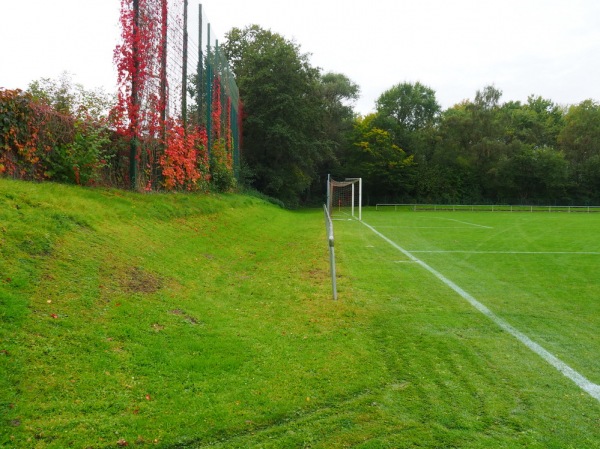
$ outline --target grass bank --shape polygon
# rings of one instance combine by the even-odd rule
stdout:
[[[1,280],[2,421],[1,443],[18,447],[111,447],[117,443],[166,445],[218,441],[289,420],[363,389],[367,347],[347,352],[347,335],[354,333],[351,317],[357,314],[354,306],[331,302],[322,219],[320,214],[285,211],[254,198],[239,196],[139,195],[117,191],[87,190],[52,184],[39,185],[2,180],[0,184]]]

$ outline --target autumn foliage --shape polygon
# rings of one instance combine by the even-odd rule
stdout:
[[[140,144],[135,163],[142,166],[147,190],[160,187],[170,190],[177,189],[196,190],[205,187],[210,179],[208,136],[206,130],[198,126],[185,126],[180,118],[167,117],[166,109],[169,102],[165,60],[166,42],[168,31],[168,6],[166,0],[139,0],[137,15],[132,0],[121,0],[121,12],[122,42],[116,49],[114,58],[118,71],[118,102],[114,114],[116,131],[126,139],[135,139]]]
[[[184,119],[189,110],[181,100],[182,86],[168,86],[171,79],[181,83],[182,48],[177,48],[182,30],[183,0],[121,0],[121,40],[114,52],[114,61],[117,71],[117,92],[108,105],[104,100],[94,104],[95,95],[89,95],[84,103],[75,100],[80,91],[68,91],[74,86],[68,82],[58,85],[49,80],[32,83],[28,91],[0,89],[0,176],[40,181],[49,180],[87,185],[105,184],[142,190],[230,190],[235,184],[233,165],[234,138],[232,130],[232,102],[222,85],[219,69],[215,69],[214,77],[197,87],[196,95],[206,98],[206,111],[196,108],[193,123]],[[91,109],[104,111],[102,115],[88,113]],[[212,64],[208,55],[202,64]],[[204,119],[213,123],[206,126]]]
[[[46,177],[46,168],[43,162],[57,144],[65,144],[73,139],[74,130],[72,118],[56,111],[44,104],[33,101],[31,95],[19,90],[0,90],[0,115],[3,119],[0,123],[0,173],[16,178],[34,180],[42,180]]]
[[[164,187],[168,190],[183,188],[189,190],[195,190],[206,185],[210,179],[208,171],[209,164],[207,148],[207,133],[203,130],[195,130],[186,132],[180,123],[175,123],[167,130],[167,142],[165,150],[158,161],[162,170]]]
[[[110,158],[109,139],[109,130],[103,120],[92,117],[81,108],[76,113],[67,109],[59,110],[47,101],[36,97],[30,93],[19,90],[0,90],[0,175],[18,179],[41,181],[50,180],[87,185],[104,183],[105,169]]]

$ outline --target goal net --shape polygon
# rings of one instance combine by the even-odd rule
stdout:
[[[356,218],[361,221],[362,215],[362,178],[347,178],[343,181],[336,181],[329,177],[328,182],[327,203],[329,211],[332,217],[339,217],[343,216]]]

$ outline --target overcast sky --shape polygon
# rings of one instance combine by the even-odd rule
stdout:
[[[378,95],[398,83],[418,81],[432,88],[444,110],[465,99],[473,99],[476,91],[491,83],[504,92],[502,101],[516,100],[525,101],[530,94],[539,95],[561,104],[574,104],[589,98],[600,101],[600,1],[596,0],[355,0],[205,0],[189,2],[193,12],[201,2],[215,34],[222,42],[224,33],[233,28],[256,24],[279,33],[300,45],[302,53],[311,53],[311,63],[325,71],[343,73],[360,86],[362,95],[355,108],[362,113],[372,112]],[[71,73],[74,80],[89,89],[101,86],[113,91],[116,75],[111,56],[119,35],[119,0],[0,0],[0,55],[0,88],[26,88],[30,81],[44,77],[56,78],[64,71]]]

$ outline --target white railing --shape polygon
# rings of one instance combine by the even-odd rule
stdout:
[[[554,212],[577,213],[600,213],[600,206],[541,206],[519,205],[446,205],[424,204],[379,203],[376,206],[376,210],[381,210],[393,207],[396,210],[427,211],[480,211],[503,212]]]
[[[324,214],[325,218],[326,232],[328,241],[330,264],[331,279],[332,285],[333,299],[337,300],[336,270],[335,263],[334,236],[333,224],[328,210],[326,205],[324,205]]]

